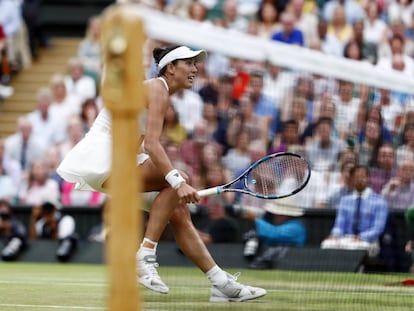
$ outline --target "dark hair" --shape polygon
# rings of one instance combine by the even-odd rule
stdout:
[[[351,168],[350,172],[350,176],[353,176],[357,170],[361,170],[359,169],[365,170],[365,171],[368,177],[370,173],[368,166],[359,164],[355,165],[355,166]]]
[[[47,215],[51,214],[55,211],[56,207],[53,203],[49,202],[44,202],[41,206],[42,211],[42,215]]]
[[[350,48],[354,45],[356,45],[358,49],[359,52],[358,59],[355,60],[362,60],[363,58],[362,48],[358,41],[354,40],[352,40],[347,43],[346,44],[343,50],[343,57],[347,58],[351,58],[351,57],[349,53]]]
[[[317,127],[322,124],[328,124],[332,129],[333,125],[333,120],[331,118],[327,117],[320,117],[317,122],[316,124],[316,128]]]
[[[274,7],[274,8],[276,11],[276,16],[274,22],[278,22],[279,18],[279,10],[276,5],[276,1],[268,0],[263,0],[265,1],[261,1],[261,3],[258,9],[257,14],[257,20],[261,22],[263,22],[263,16],[264,6],[268,4],[269,4]]]
[[[299,125],[297,121],[293,119],[290,119],[282,123],[282,130],[286,129],[286,127],[291,125],[292,126],[296,127],[297,129],[299,126]]]
[[[0,199],[0,207],[3,207],[7,209],[7,211],[4,211],[0,212],[0,218],[4,221],[10,220],[12,216],[12,212],[10,204],[10,202],[4,199]]]
[[[80,116],[82,120],[82,121],[86,121],[88,119],[86,113],[86,108],[89,107],[93,107],[96,111],[98,115],[98,108],[96,102],[97,101],[93,98],[88,98],[90,99],[87,99],[82,103],[81,108]]]
[[[414,124],[412,123],[408,123],[404,126],[403,131],[402,140],[402,144],[406,144],[407,143],[406,134],[409,130],[414,130]]]
[[[167,54],[173,50],[181,46],[179,45],[172,45],[174,46],[170,46],[162,48],[157,48],[159,47],[154,48],[153,53],[153,57],[155,61],[156,64],[158,65],[161,59]],[[165,73],[165,68],[167,67],[165,67],[161,69],[159,73],[159,76]],[[175,61],[171,62],[174,64],[177,62]]]

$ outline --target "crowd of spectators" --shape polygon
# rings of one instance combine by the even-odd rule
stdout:
[[[312,168],[312,177],[307,187],[297,195],[299,208],[338,208],[341,197],[353,190],[348,175],[354,165],[366,165],[370,171],[368,187],[384,198],[390,209],[406,209],[414,205],[414,95],[296,71],[265,62],[252,62],[210,51],[206,62],[200,65],[193,89],[180,92],[172,96],[162,136],[165,147],[175,166],[189,173],[193,185],[199,189],[215,186],[229,181],[256,159],[258,150],[265,154],[283,151],[299,152],[308,159]],[[151,2],[157,9],[208,25],[213,25],[277,41],[323,52],[327,54],[369,63],[390,70],[395,70],[414,78],[414,4],[409,0],[376,1],[372,0],[332,0],[328,1],[294,0],[277,1],[273,0],[254,1],[232,0],[171,0]],[[99,92],[101,52],[99,44],[101,17],[93,16],[89,21],[85,36],[80,44],[78,52],[68,63],[67,71],[51,77],[50,85],[41,88],[33,101],[37,106],[32,112],[19,118],[16,133],[0,141],[0,197],[14,204],[42,205],[43,194],[53,195],[65,205],[84,206],[100,206],[105,200],[105,194],[76,191],[55,173],[56,166],[68,150],[78,142],[87,132],[103,105]],[[157,74],[151,51],[155,47],[167,43],[149,39],[144,53],[147,79]],[[218,205],[231,206],[243,203],[243,197],[227,194],[221,200],[210,202],[206,199],[200,202],[212,211],[221,210]],[[12,31],[3,16],[6,11],[0,8],[0,22],[9,49],[8,40],[24,27],[22,13],[19,26]],[[205,223],[205,241],[221,238],[209,234],[210,225]],[[48,44],[44,34],[40,31],[36,45]],[[0,6],[10,5],[11,0],[0,0]],[[0,29],[0,49],[4,42]]]

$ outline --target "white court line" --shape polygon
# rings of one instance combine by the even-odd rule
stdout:
[[[57,279],[54,283],[54,285],[67,286],[88,287],[105,287],[109,285],[106,283],[87,283],[67,282],[59,282]],[[48,284],[51,282],[49,281],[4,281],[0,280],[0,284],[17,284],[17,285],[21,284],[40,285]]]
[[[0,302],[0,307],[4,307],[23,308],[39,308],[58,309],[65,309],[84,310],[105,310],[105,308],[101,307],[95,307],[75,306],[67,306],[47,305],[41,305],[21,304],[1,304]]]

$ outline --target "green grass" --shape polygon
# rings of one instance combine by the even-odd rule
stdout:
[[[144,299],[143,310],[167,310],[191,311],[206,310],[235,310],[239,311],[266,310],[346,311],[413,310],[414,302],[414,287],[387,286],[383,284],[390,282],[397,282],[410,277],[409,275],[395,274],[370,274],[299,272],[243,270],[239,280],[244,283],[265,287],[269,294],[259,300],[243,303],[209,303],[209,283],[199,270],[192,268],[179,268],[163,267],[158,269],[164,280],[170,287],[170,293],[166,295],[157,294],[145,289],[140,292]],[[57,310],[62,311],[85,310],[106,310],[108,284],[106,267],[101,265],[50,264],[0,263],[0,310],[15,311],[38,311]],[[228,270],[233,274],[237,270]]]

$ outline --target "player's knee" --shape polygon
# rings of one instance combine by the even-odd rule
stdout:
[[[187,205],[185,204],[180,204],[174,209],[173,214],[171,220],[175,222],[175,223],[179,223],[179,222],[183,223],[187,222],[191,222],[191,219],[189,210]]]

